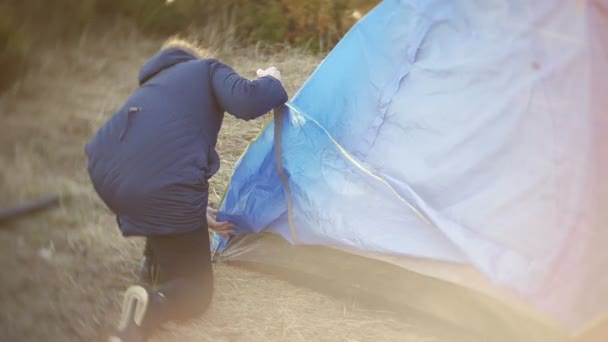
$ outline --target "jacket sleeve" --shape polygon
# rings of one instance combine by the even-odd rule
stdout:
[[[287,102],[288,98],[285,90],[280,81],[271,76],[267,76],[254,80],[249,80],[241,77],[233,69],[222,63],[217,61],[212,61],[210,68],[210,74],[213,91],[216,99],[221,108],[225,111],[240,119],[249,120],[254,119]]]

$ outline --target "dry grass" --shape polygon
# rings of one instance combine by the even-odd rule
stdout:
[[[85,36],[78,43],[43,49],[34,57],[36,62],[26,78],[0,99],[0,195],[1,207],[49,194],[61,194],[60,208],[14,222],[0,230],[0,309],[0,336],[3,341],[95,341],[117,317],[122,290],[135,278],[133,273],[139,262],[141,243],[140,239],[123,239],[115,226],[113,217],[96,197],[86,175],[83,145],[93,132],[121,103],[135,86],[137,69],[160,43],[123,30],[119,33]],[[347,303],[262,275],[216,264],[217,289],[212,309],[203,318],[178,326],[171,326],[158,334],[156,341],[368,341],[380,340],[419,341],[427,340],[406,323],[386,313],[365,310],[352,303]],[[288,92],[292,95],[321,59],[295,50],[286,50],[271,56],[243,50],[224,52],[222,57],[246,75],[253,77],[255,68],[272,64],[278,66],[283,72]],[[211,202],[217,204],[236,161],[250,139],[256,135],[266,119],[246,123],[227,118],[219,145],[223,161],[221,170],[212,183]]]
[[[303,289],[267,276],[219,264],[215,269],[217,277],[216,281],[217,291],[214,304],[204,318],[179,326],[172,326],[158,335],[154,342],[169,341],[340,341],[435,341],[430,338],[423,338],[418,330],[386,313],[358,307],[356,303],[345,303],[328,296]]]

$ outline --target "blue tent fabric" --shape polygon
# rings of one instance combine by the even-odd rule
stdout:
[[[236,223],[238,235],[271,230],[292,243],[322,245],[359,251],[471,265],[493,283],[524,298],[570,329],[575,329],[599,314],[608,304],[608,296],[597,297],[597,303],[581,305],[601,287],[587,288],[586,282],[608,258],[596,241],[602,237],[600,207],[605,204],[605,183],[599,175],[607,170],[600,153],[605,143],[607,98],[599,92],[608,88],[608,19],[602,13],[608,1],[493,1],[385,0],[351,29],[290,102],[282,130],[282,163],[289,180],[297,237],[291,233],[287,219],[286,194],[275,168],[273,123],[252,143],[237,165],[218,218]],[[599,284],[608,284],[608,276],[600,276]]]

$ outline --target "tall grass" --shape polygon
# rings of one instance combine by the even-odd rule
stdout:
[[[353,10],[365,12],[380,0],[312,0],[308,1],[292,0],[82,0],[56,0],[50,1],[28,0],[4,0],[0,6],[0,92],[12,84],[22,73],[30,52],[28,48],[78,38],[90,30],[104,31],[113,28],[117,20],[132,22],[137,30],[153,36],[166,36],[177,33],[183,33],[195,37],[211,50],[226,51],[239,46],[255,46],[257,50],[284,48],[288,46],[303,46],[313,51],[327,52],[358,18],[352,16]]]
[[[20,32],[16,29],[17,25],[11,17],[0,14],[0,92],[1,92],[10,86],[13,81],[20,76],[24,69],[25,65],[25,55],[27,47],[25,41],[21,36]]]

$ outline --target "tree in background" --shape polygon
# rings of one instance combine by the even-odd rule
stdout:
[[[316,50],[325,51],[334,46],[352,25],[374,6],[378,3],[378,1],[362,0],[310,0],[306,1],[290,0],[279,0],[284,8],[284,14],[289,19],[288,41],[293,44],[307,44]]]

